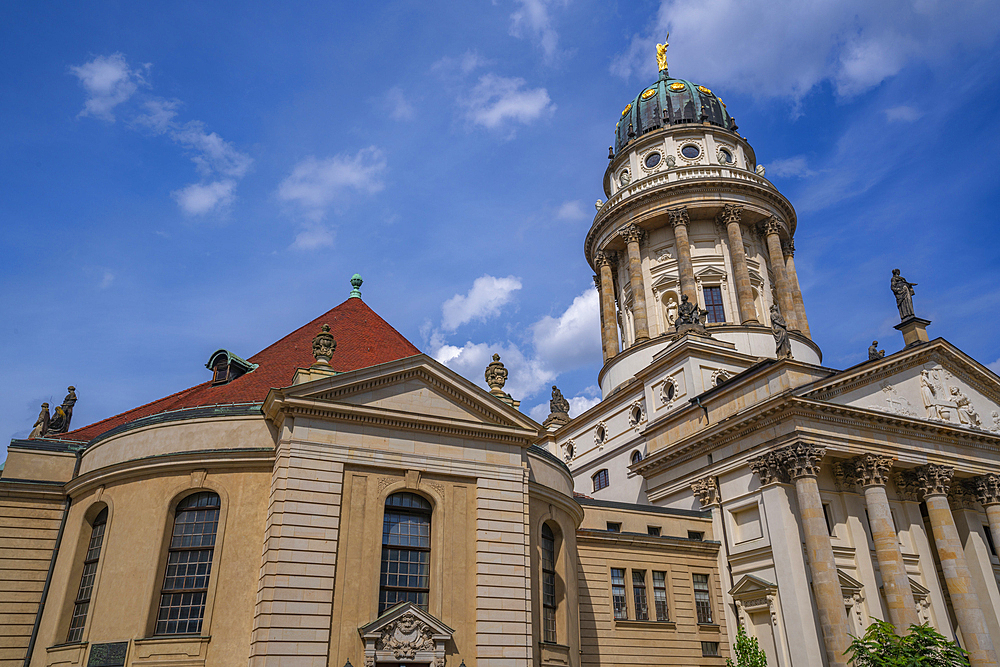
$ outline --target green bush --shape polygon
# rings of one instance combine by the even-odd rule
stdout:
[[[767,667],[767,659],[763,650],[759,647],[757,639],[748,636],[745,632],[744,626],[739,625],[736,640],[733,647],[733,651],[738,661],[734,664],[731,659],[727,659],[727,667]]]
[[[856,667],[968,667],[967,653],[954,642],[948,640],[928,625],[911,625],[907,635],[898,636],[893,625],[887,622],[875,620],[868,628],[861,638],[852,636],[853,640],[845,655],[850,654],[850,664]]]

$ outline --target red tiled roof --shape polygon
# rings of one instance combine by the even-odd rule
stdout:
[[[337,346],[330,363],[335,370],[345,372],[389,362],[418,354],[419,350],[373,311],[359,298],[351,298],[248,359],[259,367],[224,385],[212,386],[211,380],[120,414],[52,438],[79,441],[88,441],[111,429],[143,417],[186,408],[223,404],[253,403],[262,402],[270,389],[291,385],[296,369],[308,367],[315,362],[312,352],[312,340],[324,324],[329,324]]]

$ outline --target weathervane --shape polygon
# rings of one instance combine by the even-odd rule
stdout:
[[[663,44],[657,44],[656,49],[658,68],[661,71],[667,71],[668,69],[666,54],[667,49],[669,45],[668,41],[669,39],[669,31]]]

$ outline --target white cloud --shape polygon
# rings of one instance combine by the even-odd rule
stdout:
[[[554,381],[557,376],[537,359],[528,357],[514,344],[509,342],[502,344],[474,343],[470,341],[461,346],[445,345],[431,352],[435,359],[486,389],[484,373],[494,353],[499,353],[509,375],[503,389],[517,400],[531,396]]]
[[[808,166],[805,156],[796,156],[794,157],[777,159],[767,164],[766,168],[769,173],[781,177],[807,177],[816,174]]]
[[[447,331],[453,331],[462,325],[474,320],[484,321],[499,314],[502,307],[513,300],[513,292],[522,288],[522,284],[519,278],[512,276],[500,278],[484,275],[475,280],[472,287],[466,295],[457,294],[442,304],[442,328]]]
[[[170,132],[172,138],[181,145],[196,152],[191,158],[202,175],[208,177],[216,173],[233,178],[242,178],[247,172],[254,161],[247,154],[237,151],[232,144],[222,139],[218,134],[205,131],[203,122],[191,121]]]
[[[586,388],[582,394],[567,399],[570,404],[569,415],[574,418],[601,402],[601,399],[598,388],[593,386]],[[541,423],[547,418],[550,413],[550,406],[548,400],[531,408],[529,416],[536,421]]]
[[[543,116],[552,114],[556,107],[551,101],[545,88],[526,89],[524,79],[501,77],[491,73],[480,77],[478,84],[469,92],[468,96],[460,99],[466,108],[467,118],[474,123],[490,129],[496,129],[508,121],[517,122],[527,125]]]
[[[919,110],[909,106],[902,105],[884,110],[888,121],[894,121],[913,122],[925,115]]]
[[[993,362],[986,365],[990,370],[999,375],[1000,375],[1000,358],[999,358]]]
[[[546,366],[559,373],[571,370],[601,357],[599,299],[597,289],[590,288],[575,298],[570,306],[557,318],[546,316],[531,326],[536,357],[544,360]]]
[[[157,134],[167,133],[174,125],[174,119],[177,115],[177,109],[181,104],[179,100],[168,100],[161,98],[155,98],[142,103],[147,112],[134,117],[133,124],[149,128]]]
[[[99,289],[103,290],[109,288],[113,283],[115,278],[115,274],[111,271],[106,269],[103,273],[102,279],[99,285]]]
[[[314,250],[326,247],[333,247],[335,236],[334,231],[328,227],[320,223],[308,223],[300,230],[291,246],[292,248],[300,250]]]
[[[579,221],[587,218],[587,214],[581,200],[571,200],[563,203],[558,210],[555,217],[560,220],[573,221]]]
[[[309,156],[296,164],[291,173],[278,187],[277,195],[279,199],[298,205],[307,218],[314,221],[322,219],[328,207],[350,190],[371,194],[381,191],[384,187],[382,176],[388,164],[381,150],[374,146],[359,150],[354,156],[343,154],[323,159]]]
[[[394,86],[385,93],[384,102],[389,109],[389,116],[395,120],[412,120],[414,116],[414,109],[400,87]]]
[[[493,63],[493,61],[484,58],[475,51],[470,50],[465,52],[462,56],[456,58],[447,56],[443,57],[437,61],[431,66],[431,70],[441,75],[452,76],[459,74],[466,75],[479,68]]]
[[[191,215],[201,215],[224,208],[231,204],[234,199],[236,183],[232,178],[218,181],[205,183],[194,183],[171,193],[184,213]]]
[[[943,53],[956,48],[989,45],[1000,32],[1000,14],[991,2],[946,2],[935,0],[886,0],[872,3],[867,0],[662,0],[653,32],[634,36],[628,48],[613,60],[611,70],[624,78],[639,75],[646,79],[655,76],[654,44],[669,31],[676,37],[668,53],[672,75],[708,82],[711,87],[763,97],[787,97],[798,100],[821,82],[830,81],[841,96],[853,96],[880,84],[911,62],[924,61],[933,66]]]
[[[510,34],[518,38],[531,37],[541,48],[547,60],[551,60],[556,55],[559,36],[554,28],[549,6],[566,3],[559,0],[516,0],[520,7],[511,16]]]
[[[136,92],[138,85],[145,82],[141,71],[130,68],[123,54],[115,53],[109,56],[97,56],[91,61],[79,66],[71,66],[70,70],[80,81],[88,96],[79,116],[91,116],[112,122],[116,121],[113,112],[115,107],[125,102]]]

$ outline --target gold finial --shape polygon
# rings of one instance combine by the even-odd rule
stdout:
[[[669,31],[663,44],[656,44],[656,51],[658,67],[659,71],[664,71],[668,70],[668,67],[666,55],[667,48],[669,45],[668,41],[669,39]]]

